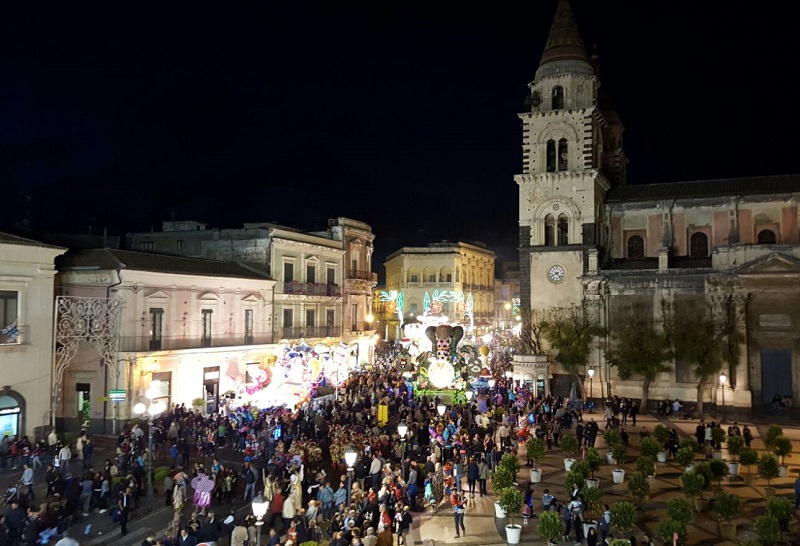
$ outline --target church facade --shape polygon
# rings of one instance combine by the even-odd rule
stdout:
[[[705,306],[714,315],[731,317],[739,342],[738,360],[723,364],[725,382],[721,385],[717,375],[708,379],[700,395],[706,403],[723,403],[744,411],[763,408],[776,396],[797,398],[800,394],[800,235],[799,225],[800,175],[774,176],[641,185],[628,184],[621,121],[601,92],[595,59],[587,55],[567,0],[561,0],[522,114],[522,172],[514,176],[519,192],[520,298],[534,312],[579,306],[589,310],[608,331],[623,324],[634,311],[663,326],[665,309],[672,309],[677,319]],[[593,370],[594,398],[610,395],[641,397],[641,380],[621,381],[605,358],[610,338],[598,339],[585,371]],[[692,362],[673,361],[650,387],[650,399],[678,399],[691,402],[698,398],[698,382]],[[538,380],[545,379],[545,391],[567,395],[571,382],[550,355],[546,370],[540,366]]]

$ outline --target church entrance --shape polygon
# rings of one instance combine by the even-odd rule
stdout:
[[[787,349],[763,349],[761,352],[761,372],[762,394],[762,403],[767,406],[772,404],[774,397],[793,397],[792,358],[792,351]]]

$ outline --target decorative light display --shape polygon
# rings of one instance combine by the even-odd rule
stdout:
[[[521,304],[521,299],[519,298],[513,298],[512,301],[512,314],[516,316],[519,312]]]
[[[395,290],[388,291],[390,292],[382,291],[380,293],[380,301],[383,302],[385,307],[388,312],[397,314],[399,320],[402,322],[404,317],[404,304],[405,302],[403,293]]]
[[[437,388],[442,388],[449,387],[453,380],[455,373],[453,365],[443,359],[436,359],[429,365],[427,373],[428,379],[433,386]]]

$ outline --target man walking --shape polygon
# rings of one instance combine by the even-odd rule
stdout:
[[[118,502],[119,515],[120,531],[122,536],[127,535],[127,523],[131,504],[133,500],[131,487],[129,486],[120,494]]]
[[[69,465],[72,457],[72,453],[68,443],[65,443],[61,448],[58,453],[59,466],[59,470],[63,475],[67,475],[69,472]]]
[[[35,501],[35,496],[33,487],[34,483],[34,471],[28,463],[24,463],[23,466],[24,470],[21,479],[21,481],[26,488],[26,493],[30,501]]]

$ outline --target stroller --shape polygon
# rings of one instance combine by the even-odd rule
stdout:
[[[20,494],[23,490],[24,485],[19,480],[15,485],[8,488],[5,493],[3,499],[3,506],[8,506],[11,502],[20,500]]]

